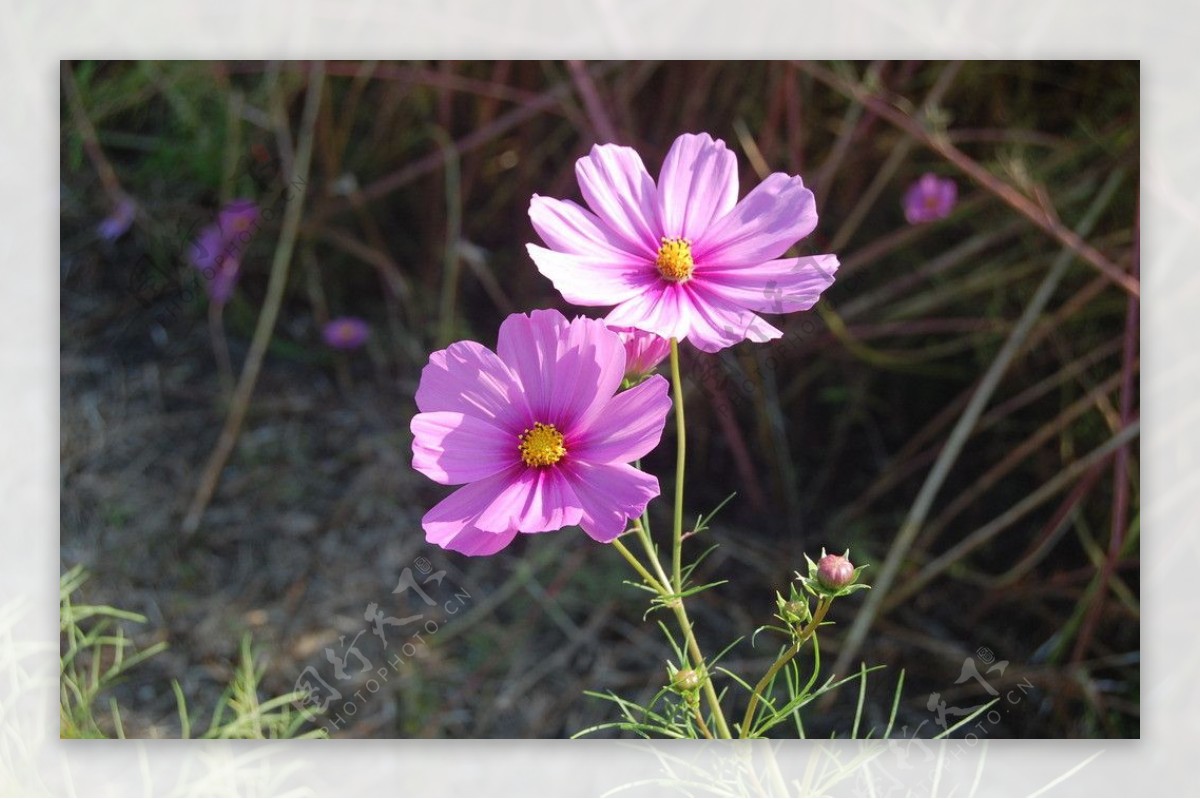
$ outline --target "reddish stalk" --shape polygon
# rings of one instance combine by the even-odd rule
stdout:
[[[511,129],[560,104],[573,88],[569,82],[563,82],[483,126],[455,141],[452,148],[460,157],[492,141]],[[371,201],[387,195],[444,166],[447,158],[447,149],[439,148],[426,156],[366,186],[361,193],[362,200]],[[342,200],[331,203],[313,216],[313,222],[321,222],[330,216],[345,210],[349,205],[349,201]],[[601,65],[592,69],[592,75],[602,74],[611,68],[607,65]]]
[[[572,80],[582,100],[598,143],[615,143],[619,141],[616,129],[607,111],[594,82],[583,61],[569,59],[567,66]]]
[[[796,66],[832,88],[854,100],[903,131],[948,161],[973,180],[1072,251],[1083,260],[1134,297],[1140,296],[1140,281],[1126,272],[1085,241],[1082,237],[1059,222],[1056,215],[999,178],[951,144],[947,136],[928,131],[920,122],[861,86],[846,82],[825,68],[809,62],[797,62]]]

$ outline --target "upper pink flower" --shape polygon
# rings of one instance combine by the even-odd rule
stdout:
[[[476,342],[461,341],[431,355],[415,395],[419,413],[412,418],[413,467],[437,482],[448,485],[467,484],[430,510],[421,521],[429,542],[468,555],[493,554],[509,544],[517,534],[552,531],[578,523],[592,539],[605,542],[615,539],[660,491],[658,479],[628,465],[657,446],[671,403],[664,378],[657,376],[618,394],[625,368],[625,351],[619,336],[599,321],[579,317],[569,322],[556,310],[510,315],[500,327],[496,354]]]
[[[689,339],[697,348],[712,353],[747,338],[760,343],[782,335],[755,312],[781,313],[808,310],[831,284],[839,262],[833,254],[780,259],[792,245],[815,229],[817,218],[813,196],[799,177],[774,172],[738,203],[737,160],[724,143],[705,134],[684,134],[674,141],[655,184],[634,149],[609,144],[596,146],[576,164],[576,176],[590,211],[573,202],[534,195],[530,207],[531,222],[547,247],[527,245],[534,262],[569,302],[587,306],[615,306],[605,319],[610,325],[634,327],[669,338]]]

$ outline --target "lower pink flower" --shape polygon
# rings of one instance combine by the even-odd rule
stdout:
[[[600,321],[580,318],[569,321],[556,310],[510,315],[500,328],[496,353],[474,342],[462,341],[432,354],[422,374],[416,397],[419,413],[412,418],[413,467],[440,484],[466,484],[429,511],[421,521],[429,542],[467,555],[491,555],[508,545],[518,533],[550,532],[578,523],[591,538],[606,543],[617,537],[660,491],[658,479],[628,465],[651,451],[659,442],[671,403],[664,378],[656,376],[629,390],[617,393],[626,369],[625,348],[619,336]]]

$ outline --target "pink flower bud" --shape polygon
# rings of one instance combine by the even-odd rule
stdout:
[[[618,333],[625,347],[626,353],[626,363],[625,378],[636,381],[649,374],[670,354],[670,345],[668,340],[654,334],[628,327],[616,327],[610,328]]]
[[[817,578],[821,585],[830,590],[837,590],[845,587],[853,582],[855,569],[852,563],[843,555],[829,554],[821,558],[818,563]]]

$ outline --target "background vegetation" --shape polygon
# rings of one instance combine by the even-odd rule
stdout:
[[[611,707],[582,693],[602,688],[648,699],[660,683],[666,657],[616,554],[576,533],[523,538],[498,558],[465,559],[425,545],[418,519],[444,492],[408,468],[413,390],[429,351],[461,337],[490,344],[507,313],[563,304],[525,255],[531,194],[578,198],[573,162],[598,140],[636,146],[653,174],[677,133],[708,130],[738,152],[743,191],[771,170],[800,174],[815,193],[821,223],[803,251],[839,253],[843,268],[816,312],[773,319],[786,335],[772,346],[738,346],[713,361],[687,357],[690,507],[696,515],[737,491],[705,535],[722,545],[695,577],[731,581],[699,598],[694,618],[711,651],[769,621],[775,596],[808,554],[848,548],[878,589],[838,603],[821,645],[827,669],[887,664],[865,695],[864,724],[883,726],[901,668],[907,673],[894,735],[935,733],[931,695],[963,709],[991,699],[977,681],[958,681],[965,659],[1008,661],[988,682],[1001,692],[1032,685],[984,733],[991,737],[1129,737],[1139,732],[1138,230],[1139,76],[1137,62],[827,63],[739,62],[78,63],[62,68],[61,322],[62,572],[86,566],[81,600],[141,614],[145,624],[114,618],[142,652],[169,643],[96,695],[130,736],[179,736],[178,693],[202,718],[246,667],[245,633],[253,633],[262,699],[288,694],[309,665],[345,695],[364,694],[334,736],[560,737],[612,718]],[[370,632],[369,602],[396,618],[424,611],[419,596],[392,592],[404,571],[445,576],[426,586],[441,607],[439,627],[372,692],[362,676],[340,680],[323,653],[354,640],[376,669],[395,655]],[[270,211],[245,254],[239,287],[222,316],[211,312],[186,250],[222,204],[242,196]],[[961,199],[948,220],[906,224],[900,200],[911,181],[929,171],[957,180]],[[321,344],[320,325],[343,313],[367,318],[374,329],[366,349],[341,355]],[[858,698],[851,691],[805,719],[810,736],[846,730]],[[127,196],[138,208],[129,233],[107,242],[96,227]],[[745,641],[728,658],[759,673],[775,651]],[[647,468],[667,474],[671,431]],[[302,189],[302,213],[289,223],[286,200]],[[103,712],[92,735],[118,733]]]

